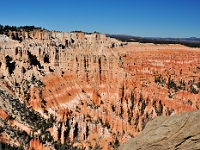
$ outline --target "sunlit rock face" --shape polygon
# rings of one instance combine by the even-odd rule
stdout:
[[[155,150],[176,149],[186,150],[191,149],[198,149],[200,148],[199,137],[200,136],[199,129],[199,125],[200,123],[198,119],[196,119],[200,117],[200,112],[198,109],[198,111],[182,113],[172,116],[162,116],[158,117],[152,121],[148,122],[144,130],[136,137],[126,142],[117,149],[120,150],[138,150],[136,149],[144,150],[148,149],[149,150]]]
[[[187,47],[179,45],[162,45],[121,42],[115,39],[109,38],[102,34],[92,33],[94,34],[53,32],[38,30],[27,32],[23,31],[13,32],[8,32],[4,35],[0,36],[0,90],[1,103],[0,108],[1,126],[7,126],[6,131],[2,131],[1,139],[8,144],[13,132],[19,131],[21,133],[15,135],[18,139],[11,141],[13,145],[18,146],[23,145],[24,148],[57,149],[65,148],[96,149],[114,149],[131,138],[137,136],[143,129],[147,122],[158,116],[164,116],[173,115],[182,112],[187,112],[197,110],[200,105],[200,78],[200,49]],[[22,131],[25,136],[20,136]]]

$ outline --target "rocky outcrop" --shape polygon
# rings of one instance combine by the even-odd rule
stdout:
[[[198,109],[198,111],[186,113],[183,113],[172,116],[167,116],[158,117],[148,123],[147,124],[143,131],[136,137],[130,140],[121,146],[120,146],[118,150],[138,150],[136,149],[144,150],[148,149],[149,150],[155,150],[176,149],[186,150],[191,149],[198,149],[200,148],[200,144],[199,142],[200,138],[200,134],[199,129],[200,123],[198,119],[196,119],[200,117],[200,112]]]
[[[29,143],[33,138],[32,145],[39,145],[38,147],[46,147],[54,146],[55,149],[74,147],[81,149],[115,149],[124,142],[138,135],[143,129],[147,122],[158,116],[167,116],[199,109],[200,103],[200,81],[199,77],[200,73],[200,56],[199,49],[191,48],[179,45],[162,45],[134,43],[124,43],[97,33],[90,34],[78,33],[66,33],[35,30],[30,32],[20,31],[11,31],[2,36],[0,43],[0,80],[2,91],[7,91],[1,93],[1,103],[0,107],[2,111],[1,115],[4,121],[6,116],[12,115],[15,121],[9,124],[12,127],[16,125],[22,128],[26,127],[26,134],[30,135]],[[31,120],[26,117],[30,114],[38,119],[35,123],[31,124]]]

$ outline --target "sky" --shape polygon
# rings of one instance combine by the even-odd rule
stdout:
[[[136,36],[151,37],[174,37],[178,38],[195,37],[200,37],[200,0],[0,0],[0,24],[4,25],[17,26],[33,25],[37,27],[45,28],[49,30],[53,30],[67,32],[78,30],[86,32],[92,32],[96,31],[101,33],[118,34],[124,34]]]

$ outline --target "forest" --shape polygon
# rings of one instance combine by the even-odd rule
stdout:
[[[8,31],[21,31],[19,30],[30,32],[28,31],[39,30],[47,30],[45,29],[40,27],[30,26],[22,26],[16,27],[18,26],[12,26],[6,25],[4,26],[0,24],[0,34],[3,34]]]
[[[200,39],[198,38],[193,38],[196,40],[192,40],[192,38],[155,38],[139,37],[134,36],[118,35],[107,35],[108,37],[115,38],[121,41],[126,42],[133,42],[146,43],[163,44],[180,44],[185,46],[197,48],[200,47]]]

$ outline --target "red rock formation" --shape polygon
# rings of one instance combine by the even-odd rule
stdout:
[[[44,144],[41,144],[39,140],[35,139],[33,139],[30,141],[30,145],[29,150],[50,150],[52,149],[48,147],[43,145]]]
[[[199,77],[200,73],[199,49],[186,47],[179,45],[163,45],[132,43],[125,44],[114,39],[108,38],[103,35],[97,34],[87,35],[83,33],[58,33],[42,31],[33,31],[29,33],[20,33],[23,39],[20,44],[11,40],[8,46],[4,41],[4,47],[1,51],[2,62],[1,71],[5,84],[21,101],[41,114],[44,118],[48,119],[53,116],[55,120],[54,124],[49,130],[55,141],[59,141],[63,144],[70,144],[71,146],[88,149],[94,149],[98,147],[105,149],[114,149],[132,137],[134,137],[140,133],[148,121],[158,116],[173,115],[182,112],[194,111],[199,108],[200,104],[200,81]],[[8,65],[12,66],[13,61],[16,64],[14,69]],[[36,135],[41,134],[38,130]],[[7,35],[12,38],[11,33]],[[4,58],[8,55],[10,57]],[[25,35],[28,34],[29,38]]]
[[[8,114],[4,111],[1,109],[0,110],[0,116],[2,119],[6,119],[8,116]]]

